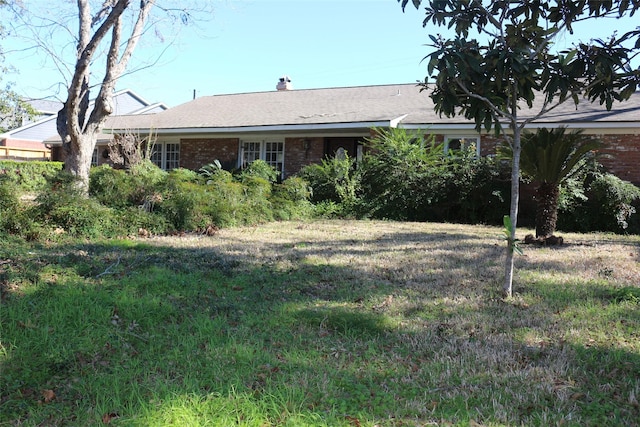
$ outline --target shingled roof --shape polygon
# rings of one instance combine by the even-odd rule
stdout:
[[[388,85],[301,90],[280,91],[204,96],[153,115],[119,116],[110,118],[104,127],[114,132],[136,129],[141,131],[151,129],[159,133],[231,132],[281,130],[368,128],[375,126],[400,126],[414,128],[473,128],[473,124],[462,116],[442,117],[435,113],[431,98],[415,84]],[[636,93],[627,102],[614,104],[612,111],[608,111],[600,104],[583,101],[576,107],[571,101],[567,102],[535,122],[539,125],[555,126],[564,125],[584,127],[586,122],[599,127],[631,127],[640,128],[640,93]],[[539,111],[539,104],[530,110],[523,108],[522,115]],[[536,104],[542,103],[542,97],[538,97]]]

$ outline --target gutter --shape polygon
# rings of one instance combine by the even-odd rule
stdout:
[[[195,134],[210,133],[217,134],[222,133],[285,132],[306,131],[329,130],[340,130],[369,129],[375,127],[395,127],[392,121],[359,122],[341,123],[313,124],[287,125],[238,126],[236,127],[200,127],[178,128],[165,128],[135,129],[138,131],[152,132],[156,134]],[[132,129],[124,129],[112,128],[110,129],[103,129],[102,132],[106,134],[112,134],[126,131],[131,132]]]

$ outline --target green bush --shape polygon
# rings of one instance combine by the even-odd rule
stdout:
[[[313,214],[313,205],[309,202],[310,194],[310,188],[308,183],[303,179],[299,177],[291,177],[279,184],[275,184],[273,187],[271,199],[270,199],[273,210],[274,219],[279,220],[305,219],[310,218]]]
[[[27,208],[20,202],[19,195],[18,184],[13,181],[6,175],[0,175],[0,233],[18,235],[25,237],[31,240],[35,238],[35,232],[38,228]]]
[[[559,209],[558,228],[568,231],[588,232],[593,231],[603,231],[635,233],[640,233],[640,225],[635,214],[637,206],[640,202],[640,188],[609,173],[602,172],[596,167],[582,176],[571,180],[562,188]]]
[[[154,210],[156,204],[160,202],[163,187],[165,184],[168,173],[164,171],[148,160],[144,160],[143,162],[131,168],[129,172],[130,174],[132,192],[130,196],[130,203],[134,206],[140,206],[145,210],[151,212]]]
[[[206,184],[214,184],[220,182],[224,183],[228,183],[232,181],[233,177],[232,173],[227,171],[223,169],[221,164],[217,159],[212,163],[210,163],[200,168],[198,172],[202,179],[204,179]]]
[[[242,181],[250,177],[259,177],[269,182],[273,183],[277,181],[279,173],[276,169],[269,165],[266,161],[262,160],[255,160],[249,164],[246,168],[239,173],[239,180]]]
[[[241,225],[243,223],[242,218],[242,213],[244,209],[245,193],[242,183],[230,181],[232,182],[216,182],[211,185],[209,204],[209,214],[216,225],[220,227],[225,227]]]
[[[83,195],[75,177],[65,172],[61,172],[51,179],[49,185],[39,193],[36,199],[36,204],[32,210],[34,216],[51,229],[60,229],[73,236],[92,237],[114,236],[118,234],[118,223],[114,219],[114,211],[103,205],[96,199],[88,198]]]
[[[18,185],[14,182],[6,175],[0,175],[0,213],[10,212],[16,209],[19,204],[19,199],[18,195],[19,193],[17,190]]]
[[[348,216],[344,209],[342,204],[333,201],[327,200],[313,204],[313,217],[318,218],[329,219],[333,219],[344,218]]]
[[[187,182],[181,181],[181,176],[175,175],[170,175],[161,200],[158,205],[158,213],[164,216],[168,223],[172,225],[175,230],[180,231],[193,231],[200,230],[213,223],[213,221],[210,215],[211,207],[209,194],[207,187],[191,182]]]
[[[129,173],[123,170],[114,169],[110,166],[105,164],[91,169],[90,178],[89,194],[101,203],[112,208],[121,208],[132,205],[132,200],[137,189],[134,188],[133,181]]]
[[[169,179],[181,182],[190,183],[202,183],[202,176],[196,172],[188,169],[182,168],[177,168],[169,171]]]
[[[57,174],[63,167],[63,163],[59,162],[32,161],[26,162],[22,162],[7,160],[0,160],[0,175],[6,176],[10,182],[17,184],[17,189],[22,192],[33,192],[38,191],[45,187],[47,183],[47,179]]]
[[[249,200],[254,199],[267,199],[271,194],[272,189],[271,182],[258,175],[248,175],[244,176],[241,182],[244,186],[247,197]]]
[[[302,178],[293,176],[288,178],[281,183],[273,186],[273,196],[282,199],[294,202],[301,201],[309,201],[311,194],[311,188],[308,182]]]
[[[509,171],[507,166],[492,158],[476,158],[475,147],[457,154],[445,155],[443,145],[435,143],[433,137],[412,134],[402,129],[377,130],[377,136],[367,141],[367,152],[358,168],[361,175],[360,204],[362,216],[398,220],[421,221],[442,221],[480,223],[499,223],[504,213],[508,212],[509,192]]]
[[[265,192],[270,193],[265,187],[265,181],[261,178],[256,177],[246,180],[252,183],[252,187],[240,182],[220,182],[210,186],[209,196],[208,200],[209,206],[209,214],[215,224],[220,227],[247,225],[251,225],[273,220],[274,218],[271,204],[265,196]]]
[[[300,177],[307,182],[308,182],[311,188],[311,200],[316,203],[325,201],[329,201],[346,205],[352,207],[357,201],[357,193],[360,187],[360,177],[355,166],[355,161],[347,155],[343,157],[332,157],[324,159],[320,164],[313,164],[305,166],[300,172]]]
[[[115,210],[114,214],[116,223],[118,227],[119,232],[122,236],[131,235],[138,235],[139,232],[147,232],[153,235],[160,235],[170,233],[176,229],[164,216],[157,213],[148,212],[139,207],[127,207]]]

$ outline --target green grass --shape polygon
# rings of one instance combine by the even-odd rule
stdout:
[[[289,222],[225,230],[213,237],[192,236],[138,240],[36,244],[3,238],[0,242],[0,284],[2,288],[0,343],[1,382],[0,425],[159,426],[267,426],[602,425],[638,426],[640,418],[640,240],[639,236],[567,235],[568,245],[558,249],[527,247],[517,261],[514,299],[499,297],[504,249],[498,228],[437,224],[331,221],[305,223]]]

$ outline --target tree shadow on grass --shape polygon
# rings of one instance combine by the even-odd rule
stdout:
[[[331,265],[329,249],[337,244],[328,240],[301,245],[269,244],[262,249],[281,258],[253,259],[252,254],[208,248],[191,249],[116,242],[50,248],[11,266],[5,280],[33,282],[29,291],[11,293],[2,306],[3,380],[0,421],[8,423],[90,424],[99,422],[105,414],[117,414],[122,422],[154,423],[181,405],[195,417],[223,420],[219,411],[236,418],[234,423],[283,423],[307,417],[308,425],[350,425],[353,417],[382,425],[418,424],[444,420],[450,422],[534,423],[554,414],[575,413],[583,420],[629,421],[640,415],[632,400],[639,363],[637,351],[583,343],[561,343],[564,319],[552,302],[559,299],[582,306],[593,298],[575,288],[536,291],[541,300],[535,307],[506,303],[487,292],[489,285],[471,279],[491,274],[497,266],[485,261],[502,249],[477,243],[468,250],[444,249],[437,257],[447,256],[460,271],[447,271],[426,255],[422,258],[428,272],[389,265],[386,271],[353,263]],[[392,236],[387,236],[376,246],[363,250],[371,257],[397,252],[412,254],[411,246],[396,247]],[[637,310],[626,301],[607,301],[627,307],[627,327],[638,325]],[[478,260],[471,272],[463,272],[471,257]],[[336,249],[343,254],[359,248],[357,244]],[[469,280],[468,286],[449,282],[455,278]],[[42,392],[53,390],[56,398],[48,401]],[[427,237],[419,236],[409,242],[416,246]],[[304,262],[311,257],[320,257],[320,264]],[[195,400],[186,404],[182,395]]]

